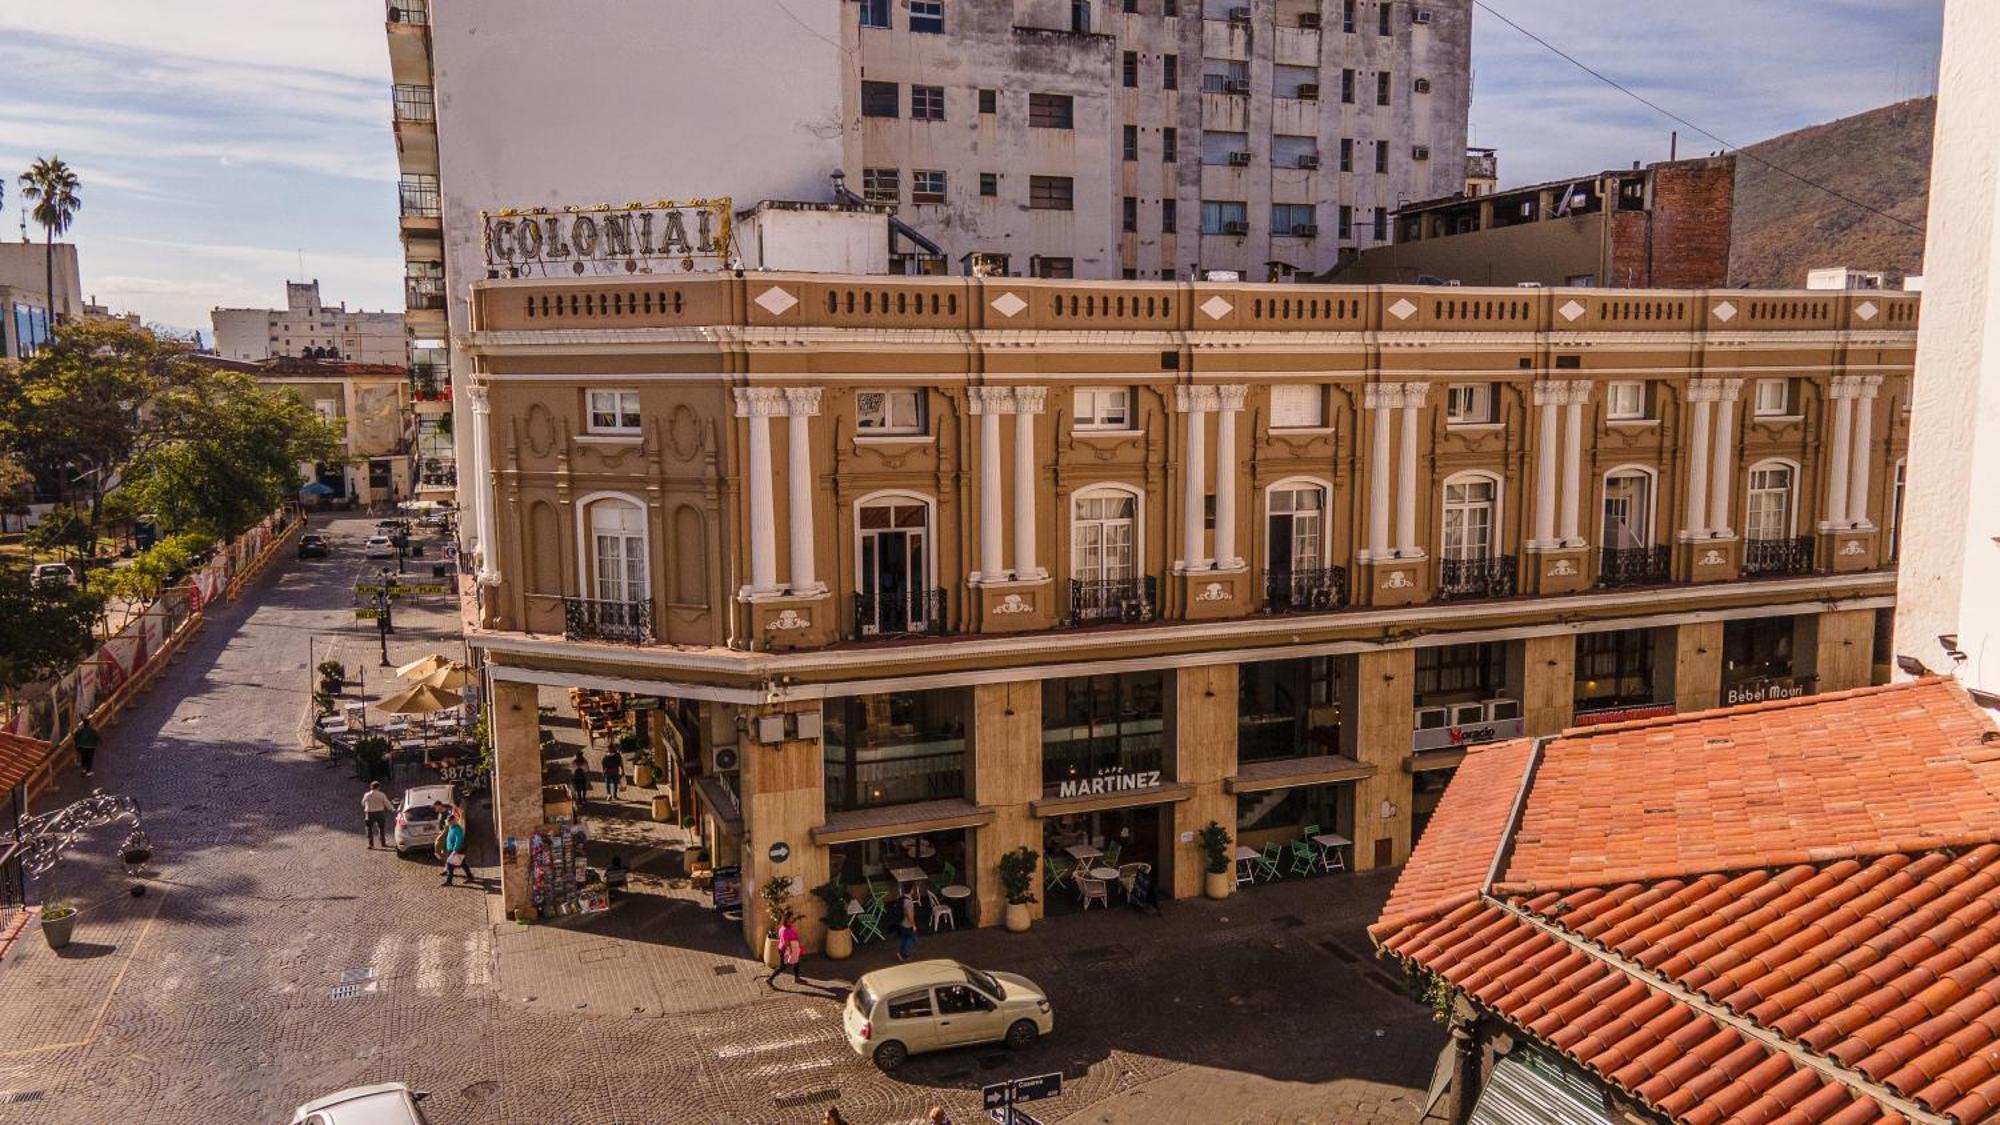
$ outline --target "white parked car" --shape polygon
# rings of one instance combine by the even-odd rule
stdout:
[[[434,802],[441,801],[449,808],[456,808],[458,804],[455,786],[451,784],[431,784],[410,788],[404,794],[394,824],[394,845],[398,852],[432,847],[436,838],[443,831],[443,825],[432,806]]]
[[[1003,1042],[1011,1049],[1023,1050],[1054,1029],[1052,1007],[1044,991],[1021,975],[986,972],[950,960],[933,960],[893,966],[865,974],[857,981],[843,1014],[844,1029],[851,1048],[886,1072],[898,1068],[909,1055],[963,1045]]]
[[[364,543],[364,556],[371,559],[378,558],[395,558],[397,551],[392,541],[387,535],[375,535],[369,537]]]
[[[428,1095],[404,1084],[393,1082],[348,1089],[313,1100],[296,1109],[289,1125],[429,1125],[418,1103]]]
[[[69,566],[62,563],[41,563],[34,566],[31,572],[30,579],[31,589],[69,589],[76,585],[76,572]]]

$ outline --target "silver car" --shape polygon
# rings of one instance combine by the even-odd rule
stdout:
[[[418,1103],[427,1096],[425,1092],[413,1090],[405,1084],[392,1082],[349,1089],[315,1099],[297,1108],[289,1125],[429,1125]]]

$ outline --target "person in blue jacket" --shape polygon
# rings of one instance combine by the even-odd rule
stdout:
[[[466,832],[459,815],[454,812],[449,815],[444,836],[445,863],[443,885],[452,886],[455,871],[463,874],[468,886],[475,881],[465,854]]]

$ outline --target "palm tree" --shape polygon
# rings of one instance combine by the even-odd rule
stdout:
[[[78,194],[79,180],[73,170],[57,156],[39,158],[19,178],[23,198],[34,202],[32,216],[45,230],[45,263],[49,315],[52,325],[58,312],[54,292],[53,238],[66,232],[82,204]]]

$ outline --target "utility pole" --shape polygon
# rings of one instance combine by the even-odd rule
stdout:
[[[392,667],[387,647],[387,640],[393,629],[391,614],[391,578],[389,570],[385,567],[381,571],[381,586],[377,598],[377,621],[378,638],[381,648],[381,666],[385,668]]]

